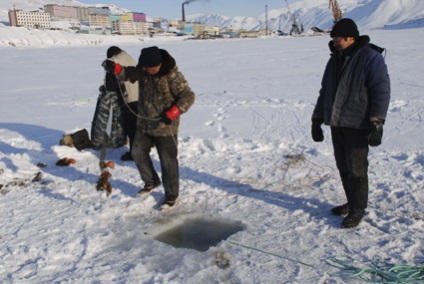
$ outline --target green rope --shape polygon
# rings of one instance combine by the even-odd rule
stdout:
[[[424,284],[424,264],[415,266],[405,265],[394,265],[382,260],[368,260],[364,262],[370,266],[365,267],[358,267],[357,263],[352,257],[347,256],[345,257],[335,257],[325,261],[329,265],[349,273],[349,278],[357,277],[369,283],[400,284],[414,283],[415,284]],[[262,250],[254,247],[248,246],[227,240],[229,243],[249,249],[270,255],[283,259],[319,270],[316,266],[309,264],[273,253]]]
[[[352,257],[337,258],[337,257],[326,261],[329,265],[350,273],[349,278],[358,277],[369,283],[399,284],[412,283],[424,283],[424,265],[413,266],[407,265],[394,265],[382,260],[369,260],[364,263],[369,265],[362,268],[358,267],[357,263]]]
[[[229,243],[240,246],[246,248],[263,253],[277,257],[283,259],[288,260],[292,262],[310,267],[315,269],[318,270],[318,268],[312,265],[296,260],[291,259],[287,257],[281,256],[274,253],[269,252],[256,248],[244,245],[234,242],[227,240]]]

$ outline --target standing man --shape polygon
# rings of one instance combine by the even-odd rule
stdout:
[[[368,201],[368,158],[369,146],[380,146],[383,133],[383,125],[385,121],[390,99],[390,81],[386,64],[383,57],[376,49],[383,50],[371,44],[369,36],[360,36],[356,25],[353,20],[346,18],[337,22],[330,33],[332,39],[329,43],[331,55],[324,72],[318,99],[312,117],[312,137],[314,141],[321,142],[324,138],[321,123],[331,126],[332,141],[336,163],[347,199],[347,203],[333,208],[332,213],[336,215],[347,215],[342,222],[342,228],[351,228],[357,226],[363,218]]]
[[[162,183],[154,167],[150,156],[151,147],[155,146],[158,152],[162,171],[162,177],[165,194],[164,207],[173,207],[179,195],[179,168],[177,156],[178,152],[178,132],[181,114],[186,112],[194,102],[195,96],[181,72],[179,71],[175,60],[166,50],[154,46],[147,48],[142,48],[137,67],[124,67],[109,60],[105,60],[102,64],[106,71],[118,75],[120,79],[132,82],[138,81],[139,89],[139,96],[137,130],[132,152],[133,157],[145,185],[138,193],[145,196]]]
[[[139,89],[138,84],[134,83],[127,82],[119,83],[114,74],[108,74],[105,76],[112,76],[116,83],[111,86],[112,90],[115,90],[118,96],[123,103],[122,110],[122,125],[129,139],[129,151],[122,155],[121,160],[125,161],[129,161],[133,160],[131,154],[133,143],[135,138],[137,117],[137,110],[139,94]],[[123,66],[136,66],[137,62],[127,53],[116,46],[113,46],[108,49],[107,54],[108,58],[119,64]]]

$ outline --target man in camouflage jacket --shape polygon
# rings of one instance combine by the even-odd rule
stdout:
[[[164,205],[173,206],[179,195],[179,186],[178,149],[177,144],[180,115],[188,110],[194,102],[195,96],[183,75],[179,71],[174,58],[165,50],[153,46],[142,50],[137,67],[124,67],[107,60],[102,63],[106,71],[118,75],[120,79],[132,82],[138,81],[139,87],[139,95],[137,131],[133,146],[132,155],[140,173],[141,177],[145,184],[144,188],[140,190],[139,194],[148,194],[161,183],[157,173],[154,168],[149,152],[154,145],[157,149],[161,164],[163,185],[165,190],[165,198]]]

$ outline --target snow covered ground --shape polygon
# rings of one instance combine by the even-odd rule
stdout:
[[[392,82],[392,96],[382,146],[371,149],[369,157],[370,201],[366,217],[357,228],[349,230],[340,229],[342,218],[331,215],[330,208],[346,202],[333,158],[329,129],[325,128],[324,143],[314,143],[310,137],[310,118],[317,96],[323,71],[328,58],[328,36],[194,41],[148,39],[131,43],[123,41],[75,44],[69,37],[69,47],[56,47],[44,37],[43,49],[24,44],[14,48],[6,44],[0,45],[2,71],[0,78],[0,185],[0,283],[7,283],[349,283],[365,281],[331,265],[328,261],[347,256],[354,258],[356,267],[367,267],[370,260],[382,260],[394,265],[422,266],[424,261],[424,174],[424,134],[422,114],[424,110],[422,67],[424,60],[424,28],[411,30],[367,31],[374,43],[387,48],[386,58]],[[58,146],[63,134],[90,127],[100,86],[104,75],[101,65],[110,44],[117,44],[137,59],[142,47],[157,45],[171,53],[197,95],[195,105],[183,116],[179,140],[181,198],[178,207],[166,214],[157,211],[163,198],[163,187],[159,188],[143,202],[136,193],[143,184],[133,162],[120,162],[120,157],[128,148],[108,149],[107,159],[116,162],[111,181],[113,192],[109,198],[94,189],[100,172],[98,166],[99,152]],[[174,247],[156,240],[154,236],[194,218],[242,222],[246,228],[205,251]],[[55,166],[56,161],[64,157],[74,157],[78,162],[68,167]],[[218,265],[222,253],[228,257],[230,267]],[[41,182],[30,182],[39,170],[43,173]],[[155,166],[159,166],[158,157],[153,150]],[[45,168],[36,167],[38,163],[47,164]]]

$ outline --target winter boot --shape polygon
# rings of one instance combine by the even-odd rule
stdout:
[[[347,202],[346,204],[342,204],[344,205],[337,206],[331,209],[332,214],[340,216],[345,215],[349,213],[349,205]]]
[[[355,227],[359,224],[362,219],[364,215],[365,211],[363,208],[353,208],[355,209],[351,209],[349,213],[344,219],[342,223],[342,228],[351,228]]]
[[[130,151],[129,151],[125,153],[121,156],[121,160],[124,161],[133,161],[133,159]]]
[[[143,188],[138,192],[139,195],[146,196],[150,194],[153,190],[155,188],[161,185],[161,181],[159,180],[157,180],[150,183],[145,184]]]
[[[163,212],[169,211],[173,209],[177,201],[177,198],[172,198],[174,199],[168,198],[166,198],[161,207],[161,211],[165,211]]]

